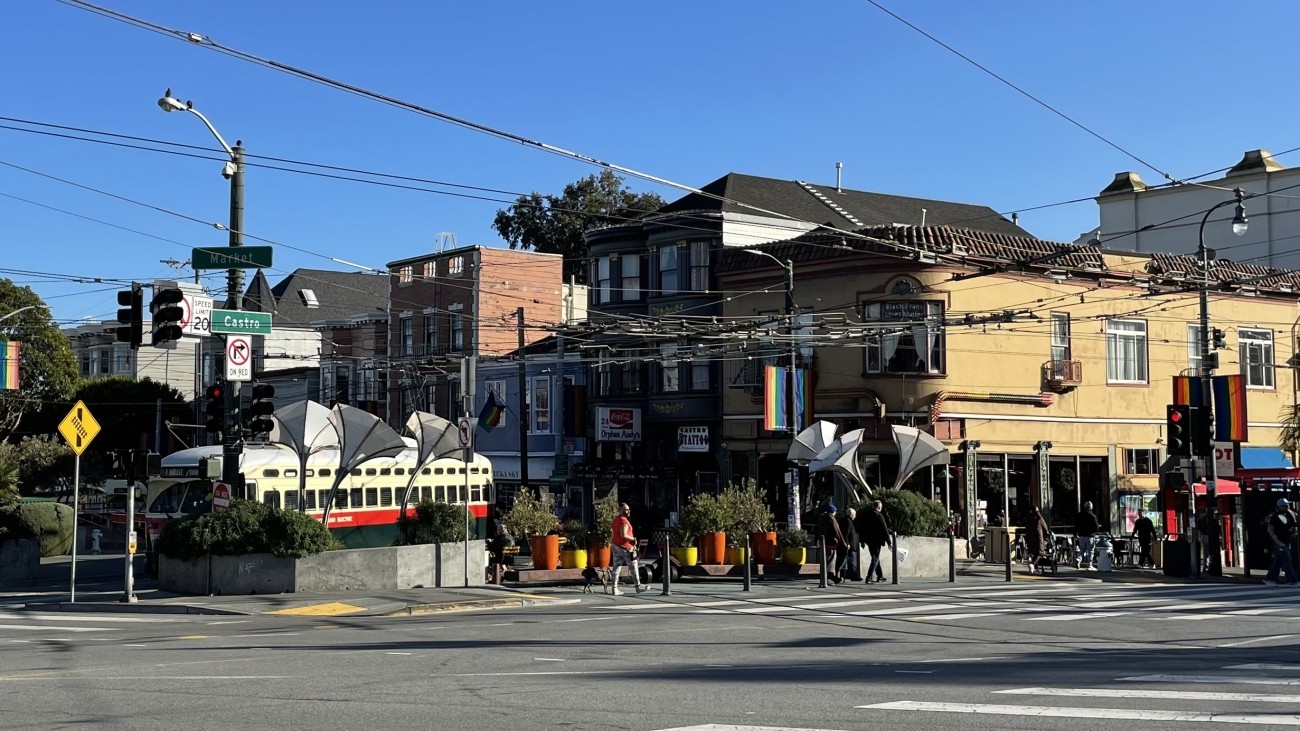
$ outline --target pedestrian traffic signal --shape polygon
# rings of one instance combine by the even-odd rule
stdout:
[[[1226,340],[1224,331],[1217,328],[1211,328],[1212,342],[1212,349],[1227,349]]]
[[[183,335],[181,321],[185,316],[184,309],[181,304],[184,298],[183,292],[178,288],[161,288],[155,291],[150,307],[153,316],[152,323],[152,345],[157,346],[180,339]]]
[[[116,338],[118,342],[129,343],[132,350],[138,349],[142,343],[143,319],[143,290],[137,285],[133,284],[131,290],[125,290],[117,292],[117,298],[120,308],[117,312],[117,320],[120,325],[116,331]]]
[[[205,424],[205,430],[209,433],[217,433],[225,430],[225,387],[221,384],[209,386],[206,390],[207,405],[206,410],[207,420]]]
[[[1184,404],[1172,404],[1167,406],[1166,432],[1169,457],[1191,457],[1191,433],[1192,423],[1191,406]]]
[[[249,429],[254,434],[269,434],[274,426],[271,417],[274,411],[274,405],[270,399],[274,398],[275,390],[271,384],[254,384],[252,388],[252,396],[253,400],[249,408]]]

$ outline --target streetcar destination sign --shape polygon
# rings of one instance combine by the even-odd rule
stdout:
[[[216,334],[266,335],[272,332],[272,317],[271,313],[213,309],[211,313],[210,332]]]
[[[240,247],[196,247],[192,249],[191,263],[193,269],[235,269],[264,268],[272,266],[272,246],[242,246]]]

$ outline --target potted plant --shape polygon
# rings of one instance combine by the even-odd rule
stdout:
[[[746,535],[750,540],[752,557],[757,563],[770,564],[776,561],[776,535],[773,529],[774,518],[768,506],[766,496],[753,479],[748,479],[744,483],[728,487],[720,497],[730,521],[729,534],[737,537],[736,545],[742,545]]]
[[[696,493],[683,508],[681,518],[698,536],[700,548],[700,562],[704,564],[722,564],[725,560],[727,518],[717,496],[705,493]]]
[[[583,569],[587,567],[588,559],[586,547],[588,540],[588,529],[581,521],[574,519],[563,521],[562,530],[566,545],[560,553],[560,567],[567,569]]]
[[[612,536],[611,527],[613,520],[618,516],[620,503],[617,490],[611,489],[607,495],[595,503],[595,528],[589,532],[588,545],[589,565],[602,568],[611,566],[611,548]]]
[[[543,491],[540,497],[534,495],[531,490],[521,490],[512,507],[503,517],[503,521],[509,531],[516,536],[527,537],[530,543],[534,569],[553,570],[557,567],[559,556],[559,536],[553,533],[557,523],[553,510],[553,500],[549,492]]]
[[[808,536],[804,530],[795,528],[787,528],[777,532],[777,541],[781,548],[781,563],[790,565],[801,566],[806,561],[806,548]]]
[[[699,561],[699,552],[695,542],[699,536],[694,529],[681,520],[679,515],[679,521],[671,536],[671,555],[683,566],[689,567],[697,565]]]

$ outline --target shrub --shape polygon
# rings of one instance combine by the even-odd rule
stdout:
[[[533,490],[521,490],[516,498],[514,505],[503,517],[503,522],[511,534],[524,538],[545,535],[556,528],[557,520],[553,511],[553,499],[548,491],[543,490],[540,497],[534,495]]]
[[[727,525],[726,530],[742,537],[750,533],[770,530],[775,518],[768,506],[765,493],[759,488],[754,480],[750,479],[742,485],[732,485],[725,489],[717,499]]]
[[[620,502],[617,489],[611,489],[606,496],[595,503],[595,528],[590,537],[598,546],[607,547],[612,543],[612,523],[619,513]]]
[[[70,553],[74,537],[73,522],[73,511],[70,506],[52,502],[24,503],[0,511],[0,541],[23,538],[39,538],[42,557],[61,556]]]
[[[415,505],[415,517],[403,516],[398,521],[398,545],[451,543],[460,542],[465,539],[466,508],[462,505],[454,505],[428,500],[424,500]]]
[[[778,545],[784,548],[797,548],[806,547],[808,540],[808,536],[807,532],[801,529],[793,528],[785,528],[777,532],[777,537]]]
[[[697,493],[691,497],[687,504],[681,510],[679,516],[679,525],[697,536],[704,533],[726,531],[729,522],[718,497],[707,493]]]
[[[17,504],[0,507],[0,543],[10,540],[16,540],[34,538],[36,534],[21,519]]]
[[[562,532],[566,539],[568,550],[586,550],[589,532],[587,526],[579,520],[574,519],[570,519],[563,522],[562,527]]]
[[[285,558],[302,558],[342,546],[320,522],[295,511],[285,511],[253,501],[234,500],[226,512],[187,516],[168,523],[159,540],[158,551],[169,558],[187,560],[206,555],[209,551],[215,555],[236,555],[268,553]]]
[[[946,513],[942,505],[927,499],[915,491],[904,489],[876,489],[871,496],[857,505],[857,511],[872,510],[872,500],[880,500],[883,504],[883,510],[890,528],[900,536],[935,536],[945,533],[948,525]]]

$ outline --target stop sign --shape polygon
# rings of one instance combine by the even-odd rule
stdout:
[[[230,500],[230,488],[228,484],[220,482],[216,482],[213,487],[213,493],[212,508],[213,512],[222,512],[229,508]]]

